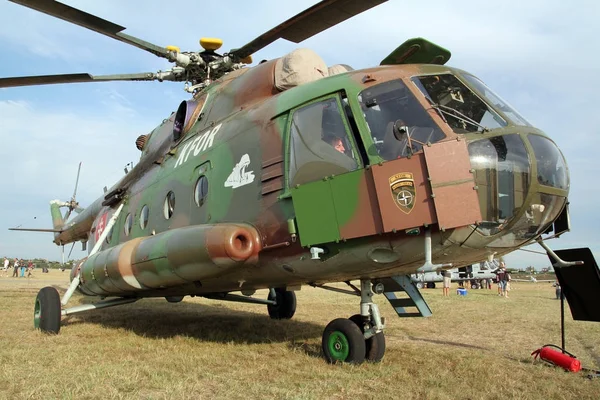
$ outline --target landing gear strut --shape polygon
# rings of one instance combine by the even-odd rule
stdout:
[[[385,352],[384,322],[379,313],[378,306],[372,302],[373,291],[370,280],[361,280],[361,289],[354,288],[355,292],[346,292],[361,296],[360,308],[361,312],[347,319],[339,318],[332,321],[326,326],[322,338],[322,350],[327,361],[331,363],[342,362],[359,364],[366,360],[372,362],[378,362],[383,359]],[[324,286],[320,288],[333,289]]]

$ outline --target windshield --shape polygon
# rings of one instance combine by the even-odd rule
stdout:
[[[453,130],[456,133],[461,133],[480,132],[491,129],[504,127],[508,124],[489,106],[452,74],[441,74],[416,77],[412,79],[415,84],[429,100],[437,111]]]
[[[371,87],[361,92],[358,97],[365,118],[377,153],[386,161],[408,156],[422,149],[424,144],[437,142],[445,137],[441,129],[437,126],[423,106],[401,80],[394,80]]]
[[[480,80],[474,76],[469,74],[464,74],[464,78],[490,103],[511,119],[516,125],[531,126],[527,120],[521,116],[518,112],[499,96],[496,94]]]

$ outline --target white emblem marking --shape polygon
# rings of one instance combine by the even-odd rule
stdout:
[[[408,206],[412,203],[413,199],[413,195],[407,190],[403,190],[398,193],[397,198],[398,202],[402,205],[404,206]]]
[[[241,158],[239,162],[235,165],[232,172],[227,179],[224,184],[225,187],[232,187],[233,189],[249,184],[253,182],[255,177],[253,171],[245,171],[246,167],[248,167],[250,163],[250,159],[248,154],[244,154]]]

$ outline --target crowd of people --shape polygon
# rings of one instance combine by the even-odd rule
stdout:
[[[12,262],[6,257],[4,257],[2,267],[2,277],[8,277],[11,272],[12,267],[12,277],[29,277],[33,276],[33,271],[35,268],[35,264],[31,261],[27,261],[23,259],[15,258]]]
[[[500,262],[499,267],[495,272],[497,278],[493,279],[478,279],[462,281],[458,282],[459,289],[465,287],[465,283],[470,283],[472,288],[485,289],[492,289],[494,281],[497,284],[498,296],[508,298],[508,295],[511,289],[510,284],[512,278],[504,262]],[[447,270],[443,272],[444,278],[443,283],[443,296],[449,296],[449,289],[451,285],[450,274]]]
[[[505,262],[500,262],[499,267],[495,272],[497,278],[493,279],[477,279],[461,281],[458,282],[458,289],[465,289],[467,284],[471,284],[471,288],[482,289],[492,289],[493,283],[497,284],[498,297],[508,298],[511,287],[511,282],[512,278],[510,273],[506,268]],[[443,278],[443,296],[449,296],[449,289],[451,286],[451,274],[447,271],[442,271]],[[562,291],[559,282],[555,281],[552,285],[555,289],[556,295],[556,299],[560,299],[562,295]]]

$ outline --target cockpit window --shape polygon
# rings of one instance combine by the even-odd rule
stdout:
[[[504,127],[508,124],[489,106],[452,74],[440,74],[436,75],[422,76],[413,78],[413,81],[431,103],[431,104],[446,121],[455,133],[460,133],[480,132],[487,130]]]
[[[569,182],[567,166],[565,160],[557,146],[548,139],[542,136],[533,135],[529,135],[528,138],[534,150],[537,163],[537,177],[540,184],[566,190],[569,190]]]
[[[427,112],[401,80],[394,80],[377,85],[364,90],[359,95],[359,100],[377,152],[386,161],[408,156],[422,149],[423,145],[436,142],[444,138],[444,134],[431,118]]]
[[[519,212],[524,203],[529,185],[530,177],[530,161],[524,144],[519,135],[513,134],[483,139],[470,143],[468,147],[471,163],[474,173],[483,221],[478,225],[478,230],[485,235],[494,235],[503,229]]]
[[[289,174],[288,179],[291,186],[318,180],[330,175],[335,175],[354,170],[358,167],[358,156],[350,138],[348,125],[342,112],[340,102],[337,97],[330,97],[295,110],[291,119],[290,132],[290,143]]]
[[[480,80],[474,76],[469,74],[463,74],[464,78],[490,103],[511,119],[516,125],[531,126],[529,122],[523,117],[511,106],[498,95],[494,92]]]

